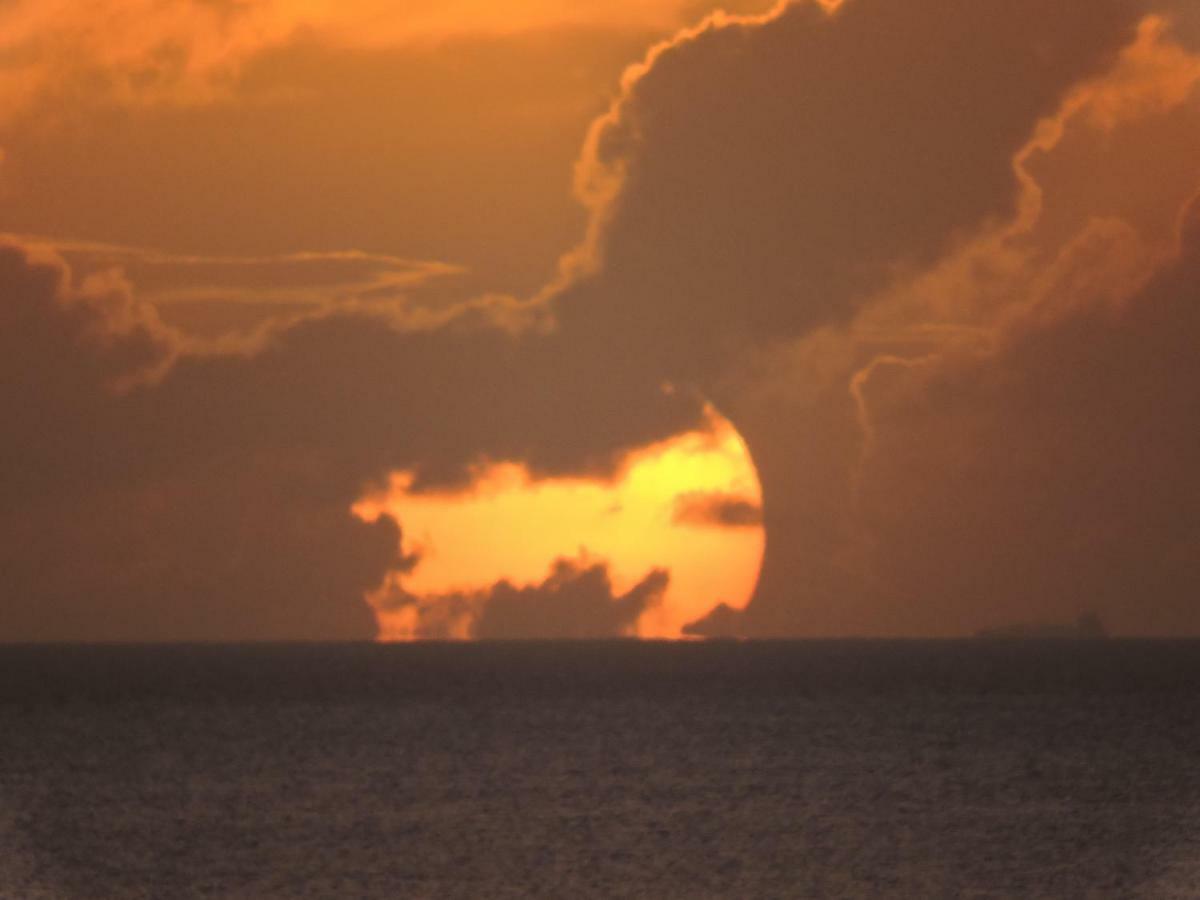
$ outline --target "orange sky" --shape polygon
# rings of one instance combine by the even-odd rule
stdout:
[[[0,459],[0,563],[16,600],[0,613],[0,640],[512,636],[534,631],[604,635],[959,635],[1013,621],[1069,620],[1093,608],[1120,634],[1199,634],[1194,410],[1200,153],[1200,17],[1192,0],[976,0],[564,2],[444,3],[17,0],[0,8]]]
[[[719,4],[693,0],[523,0],[507,4],[473,0],[408,0],[401,4],[375,0],[260,0],[245,4],[191,0],[101,0],[83,5],[65,0],[15,0],[0,11],[0,47],[8,57],[0,77],[0,117],[12,116],[57,93],[96,90],[119,102],[209,102],[221,96],[242,67],[260,55],[293,42],[310,40],[337,47],[365,50],[441,41],[463,36],[494,37],[549,30],[670,32],[694,21]],[[736,11],[764,12],[770,0],[744,0],[723,7]]]

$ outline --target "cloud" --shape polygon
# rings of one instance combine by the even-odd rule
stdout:
[[[1137,290],[1116,300],[1069,277],[1057,279],[1049,307],[1034,307],[1006,322],[990,348],[947,353],[923,366],[895,371],[869,383],[866,396],[877,440],[864,466],[859,506],[860,528],[872,538],[866,560],[917,630],[936,629],[939,620],[964,628],[1024,621],[1070,621],[1082,611],[1094,609],[1121,633],[1194,633],[1200,625],[1200,581],[1195,564],[1200,545],[1195,513],[1200,506],[1200,483],[1194,470],[1200,442],[1191,418],[1200,401],[1200,369],[1194,352],[1200,333],[1200,202],[1195,202],[1185,218],[1178,253]],[[1076,252],[1058,260],[1064,270],[1095,268],[1095,254]],[[1109,233],[1099,246],[1113,256],[1128,231]]]
[[[44,245],[61,255],[72,267],[83,272],[120,268],[136,287],[144,301],[163,303],[200,294],[223,295],[235,300],[242,298],[267,301],[323,303],[344,300],[393,299],[433,278],[459,274],[462,268],[433,261],[416,260],[355,250],[289,253],[270,256],[216,256],[173,254],[148,249],[23,236],[9,236],[26,245]]]
[[[627,592],[618,596],[614,593],[605,564],[588,565],[561,558],[554,564],[546,581],[539,585],[518,588],[506,582],[499,582],[489,592],[473,632],[473,637],[489,639],[513,639],[537,637],[564,638],[588,638],[630,635],[642,612],[660,601],[669,581],[666,570],[654,570]]]
[[[211,338],[233,333],[249,333],[266,323],[336,307],[395,304],[405,307],[410,315],[418,315],[423,305],[413,297],[435,280],[460,275],[463,269],[448,264],[356,251],[299,252],[269,256],[218,256],[169,253],[144,248],[34,236],[0,234],[0,240],[60,255],[78,279],[115,273],[128,280],[141,302],[155,307],[160,318],[194,337]]]
[[[744,635],[743,612],[721,602],[700,619],[684,626],[682,630],[684,635],[697,637],[712,638],[728,638],[739,637]]]
[[[762,510],[757,502],[740,496],[718,493],[700,493],[692,492],[677,497],[671,521],[676,524],[699,527],[734,528],[759,527],[762,523]]]
[[[1058,489],[1073,482],[1075,459],[1108,452],[1026,443],[1033,421],[1056,436],[1071,430],[1071,406],[1048,408],[1041,417],[992,419],[1009,400],[979,392],[949,373],[973,359],[981,385],[996,387],[1019,377],[995,350],[1018,319],[1035,331],[1068,318],[1136,304],[1140,282],[1158,265],[1173,216],[1196,187],[1195,63],[1162,16],[1172,4],[1101,3],[891,3],[851,0],[831,15],[801,3],[766,18],[713,23],[663,44],[627,76],[623,95],[592,131],[578,171],[579,192],[594,214],[589,239],[567,263],[553,299],[563,331],[623,336],[628,364],[653,366],[676,383],[698,385],[746,436],[763,481],[768,539],[765,569],[743,625],[753,634],[964,633],[1010,611],[1070,620],[1100,592],[1116,607],[1116,594],[1074,573],[1088,566],[1125,592],[1124,607],[1109,616],[1127,630],[1197,630],[1192,611],[1137,613],[1135,578],[1158,585],[1158,571],[1180,571],[1122,553],[1130,572],[1115,579],[1099,544],[1074,557],[1027,538],[1043,532],[1014,507],[1065,522],[1088,517],[1083,497]],[[1027,390],[1057,396],[1070,385],[1103,399],[1108,381],[1100,370],[1059,371],[1054,347],[1038,345],[1047,367]],[[1127,504],[1170,489],[1127,457],[1115,454],[1103,470],[1126,487]],[[1019,553],[1044,555],[1036,572],[1058,572],[1058,589],[1011,584]],[[1110,413],[1139,443],[1171,428],[1136,417],[1134,403]],[[1165,396],[1187,397],[1191,374],[1182,370],[1154,388]],[[1154,533],[1151,513],[1122,535],[1131,547]],[[1143,337],[1156,354],[1173,340],[1166,328]],[[1001,447],[1015,447],[1023,469],[1000,465]],[[1112,330],[1107,358],[1122,357],[1122,330]],[[1115,506],[1090,521],[1120,518]]]
[[[1194,633],[1200,625],[1200,611],[1180,598],[1195,591],[1186,563],[1191,532],[1184,521],[1195,479],[1184,470],[1190,449],[1180,429],[1197,381],[1175,346],[1195,337],[1182,283],[1173,309],[1153,328],[1132,328],[1133,310],[1146,305],[1146,252],[1127,225],[1099,224],[1055,259],[1016,276],[1015,297],[1000,323],[979,334],[950,332],[908,356],[872,356],[871,343],[844,337],[843,375],[827,375],[810,388],[816,398],[787,407],[772,384],[761,393],[777,420],[786,413],[804,441],[760,443],[779,465],[802,457],[805,463],[766,495],[778,553],[745,617],[751,634],[831,634],[954,635],[1015,621],[1073,621],[1082,610],[1097,608],[1118,633]],[[779,374],[784,386],[813,375],[808,366]],[[1174,520],[1164,511],[1173,502],[1181,510]],[[797,352],[817,353],[819,341]]]
[[[0,538],[8,599],[0,613],[0,632],[8,639],[122,639],[368,638],[374,634],[373,616],[363,597],[404,567],[398,524],[386,514],[367,524],[350,511],[366,487],[401,469],[417,472],[420,486],[466,484],[481,459],[521,459],[533,473],[603,473],[614,472],[627,450],[704,423],[701,403],[625,373],[604,380],[592,363],[536,328],[515,326],[524,313],[470,304],[448,318],[414,325],[366,310],[310,317],[267,331],[253,348],[194,354],[125,283],[111,277],[75,282],[62,259],[9,244],[0,249],[0,416],[6,425],[0,479]]]
[[[10,640],[79,640],[371,637],[374,623],[361,598],[397,561],[400,531],[389,517],[369,524],[350,517],[337,494],[338,473],[325,460],[306,458],[301,448],[270,456],[227,444],[209,453],[188,454],[188,443],[203,434],[206,406],[231,403],[229,396],[212,396],[204,406],[169,410],[150,401],[169,382],[179,357],[178,339],[120,282],[94,279],[76,286],[62,262],[9,244],[0,247],[1,412],[6,440],[0,452],[0,562],[5,572],[5,601],[0,610],[0,633]]]
[[[578,190],[593,209],[592,241],[581,253],[587,267],[558,294],[562,327],[624,336],[633,357],[655,361],[673,378],[698,382],[711,391],[733,361],[756,349],[850,320],[867,298],[902,271],[931,264],[974,227],[1012,213],[1017,195],[1013,160],[1043,116],[1051,115],[1071,87],[1108,65],[1122,45],[1133,38],[1139,15],[1136,5],[1117,0],[1056,5],[1052,11],[1034,0],[963,4],[947,0],[900,4],[877,0],[853,0],[831,14],[812,3],[796,3],[767,18],[717,21],[656,48],[645,66],[629,71],[621,99],[593,128],[578,169]]]
[[[387,636],[394,638],[425,639],[475,638],[504,640],[541,638],[574,639],[631,636],[642,613],[661,602],[670,580],[667,570],[655,569],[622,595],[614,591],[606,563],[560,558],[553,563],[544,582],[519,587],[504,579],[487,588],[424,596],[409,594],[398,581],[391,590],[377,597],[377,603],[390,614],[388,618],[399,623],[397,632]]]
[[[1151,470],[1120,450],[1121,442],[1090,438],[1068,404],[1057,408],[1048,401],[1076,389],[1095,421],[1143,447],[1173,426],[1149,410],[1189,398],[1190,375],[1182,370],[1152,387],[1140,411],[1125,403],[1100,367],[1074,364],[1094,353],[1109,359],[1173,356],[1174,330],[1190,334],[1189,318],[1181,312],[1157,332],[1126,330],[1119,314],[1145,304],[1145,280],[1181,264],[1177,242],[1180,205],[1197,190],[1200,137],[1193,59],[1178,55],[1158,26],[1150,20],[1107,72],[1076,89],[1017,158],[1028,170],[1016,216],[995,223],[927,269],[901,278],[871,298],[848,327],[817,332],[761,362],[755,381],[744,380],[742,426],[760,462],[768,513],[768,562],[746,619],[751,633],[892,634],[960,634],[1008,621],[1070,620],[1097,604],[1120,632],[1193,633],[1200,622],[1173,589],[1159,591],[1162,602],[1144,602],[1136,581],[1152,584],[1167,570],[1180,586],[1190,583],[1184,572],[1131,550],[1150,541],[1177,542],[1155,532],[1150,512],[1126,529],[1115,507],[1102,511],[1078,489],[1079,468],[1103,468],[1112,488],[1093,483],[1092,491],[1122,495],[1130,512],[1150,507],[1180,472],[1165,463]],[[1054,330],[1090,319],[1112,324],[1104,340],[1067,349],[1048,337]],[[1042,370],[1024,389],[1048,402],[1040,411],[1008,416],[1005,406],[1035,358]],[[1082,535],[1089,529],[1106,529],[1127,545],[1119,552]],[[1191,95],[1147,85],[1160,75],[1165,85],[1191,77]],[[1126,111],[1119,124],[1093,114],[1093,102]],[[1155,103],[1112,101],[1123,83]],[[1002,351],[1018,334],[1030,342],[1019,359]],[[1126,372],[1131,382],[1148,388],[1147,376]]]

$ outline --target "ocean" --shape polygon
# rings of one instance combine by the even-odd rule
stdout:
[[[1200,641],[971,641],[689,642],[685,643],[583,642],[371,645],[0,646],[0,898],[174,898],[643,897],[1168,898],[1200,896]]]

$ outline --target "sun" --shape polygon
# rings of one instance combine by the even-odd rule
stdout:
[[[557,558],[581,558],[606,562],[617,594],[630,588],[654,568],[668,569],[671,581],[661,603],[644,611],[632,633],[644,638],[680,638],[683,626],[701,617],[720,602],[739,609],[747,604],[756,584],[764,547],[760,484],[747,447],[731,423],[710,408],[705,430],[686,433],[633,453],[612,481],[583,478],[533,480],[521,464],[501,463],[483,467],[469,492],[411,493],[412,473],[396,472],[386,490],[365,497],[353,506],[354,514],[370,522],[386,512],[402,523],[405,553],[419,558],[411,571],[393,573],[385,591],[399,585],[409,594],[433,598],[454,592],[477,591],[504,579],[516,585],[539,583]],[[389,612],[376,605],[382,640],[409,639],[415,634],[414,611]],[[460,621],[457,636],[470,636],[470,620]]]

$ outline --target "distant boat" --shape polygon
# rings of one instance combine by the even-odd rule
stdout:
[[[1108,637],[1108,633],[1099,616],[1093,612],[1087,612],[1080,615],[1074,624],[1035,623],[1025,623],[985,629],[976,632],[975,637],[989,639],[1033,638],[1051,639],[1102,639]]]

